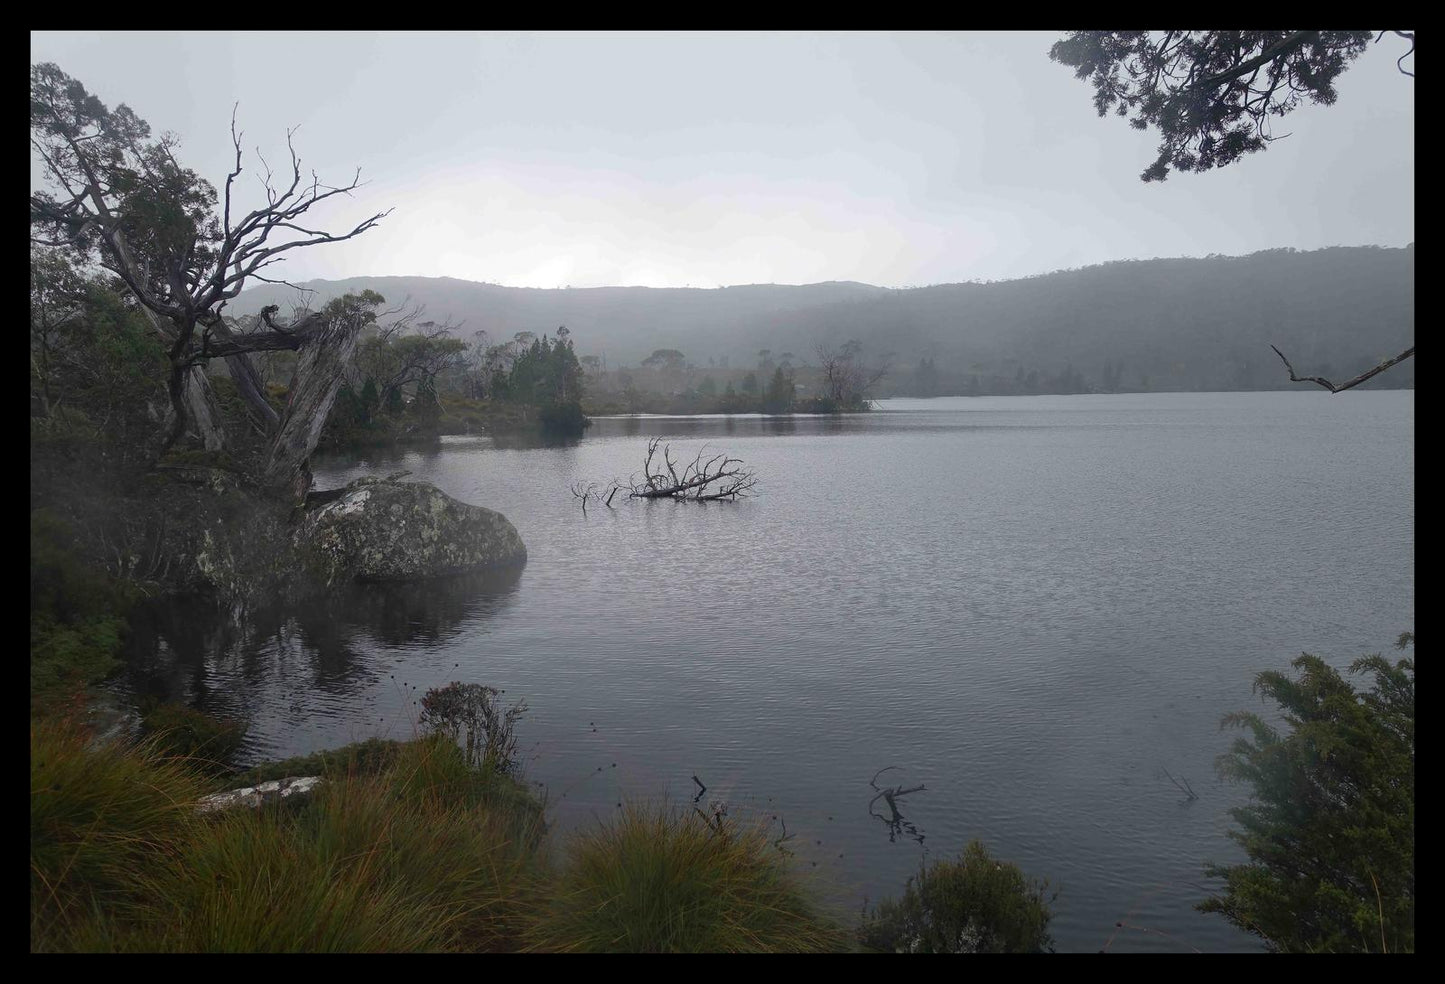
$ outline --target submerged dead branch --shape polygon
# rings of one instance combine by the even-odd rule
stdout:
[[[589,499],[601,501],[609,508],[611,508],[611,501],[617,490],[618,486],[616,482],[604,486],[594,482],[586,483],[578,481],[570,488],[574,496],[580,501],[585,516]]]
[[[670,445],[662,445],[660,437],[649,440],[641,481],[634,474],[626,483],[616,478],[606,484],[578,481],[571,486],[571,492],[581,504],[585,515],[589,501],[600,501],[610,509],[616,493],[625,490],[629,498],[701,502],[735,500],[751,495],[758,482],[754,471],[744,466],[741,460],[720,453],[704,459],[707,449],[705,444],[691,463],[672,459]],[[659,463],[658,448],[663,452]]]
[[[794,838],[795,835],[787,833],[785,817],[780,814],[778,818],[781,825],[782,833],[773,843],[774,847],[782,854],[786,856],[791,856],[795,853],[782,845],[788,841]]]
[[[898,808],[897,800],[907,795],[920,791],[926,791],[926,785],[922,784],[912,787],[879,787],[876,783],[877,778],[884,772],[898,767],[890,766],[879,770],[870,781],[869,785],[876,791],[876,795],[870,800],[868,807],[869,814],[883,821],[889,829],[889,839],[892,844],[898,835],[903,834],[916,841],[921,845],[926,838],[915,825],[908,822]],[[879,799],[885,800],[891,815],[885,816],[873,809]]]
[[[742,460],[718,454],[704,460],[707,449],[703,447],[692,462],[679,469],[679,462],[671,458],[670,445],[661,445],[661,438],[653,438],[649,442],[644,464],[642,481],[632,481],[629,497],[649,499],[669,498],[696,502],[734,500],[747,496],[757,484],[755,472],[742,466]],[[655,463],[660,445],[662,449],[662,463]]]
[[[1186,778],[1177,779],[1164,767],[1163,772],[1178,789],[1185,794],[1186,801],[1193,801],[1198,799],[1197,794],[1193,791]]]

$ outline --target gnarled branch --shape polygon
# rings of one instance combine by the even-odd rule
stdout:
[[[1413,355],[1415,350],[1414,345],[1400,354],[1345,382],[1337,385],[1322,377],[1316,376],[1298,376],[1289,361],[1277,347],[1270,345],[1285,364],[1292,382],[1313,382],[1336,394],[1354,387]]]
[[[661,446],[661,438],[653,438],[649,442],[644,464],[644,480],[632,482],[629,497],[651,499],[669,498],[697,502],[731,500],[746,497],[757,484],[755,472],[742,466],[742,461],[722,454],[716,455],[704,461],[705,446],[691,463],[678,472],[678,463],[671,458],[670,445]],[[654,460],[660,445],[663,452],[663,464],[655,467]]]

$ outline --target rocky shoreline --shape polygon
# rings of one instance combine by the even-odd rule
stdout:
[[[311,493],[303,505],[293,507],[245,481],[234,472],[215,467],[185,467],[155,476],[144,541],[119,558],[125,577],[151,585],[156,594],[201,595],[238,614],[271,597],[308,597],[346,583],[424,580],[525,563],[528,551],[514,525],[500,512],[460,502],[427,483],[402,481],[405,472],[385,478],[363,477],[340,489]]]

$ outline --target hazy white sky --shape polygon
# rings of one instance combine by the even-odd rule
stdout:
[[[1091,87],[1046,54],[1061,33],[210,33],[40,33],[32,34],[31,61],[54,61],[110,106],[127,103],[156,130],[180,135],[179,159],[221,187],[232,160],[229,129],[233,103],[248,155],[242,181],[257,194],[257,144],[273,166],[285,162],[285,130],[292,125],[304,167],[342,184],[359,165],[366,187],[314,215],[324,228],[337,231],[373,212],[396,209],[377,229],[346,243],[299,251],[275,272],[292,280],[370,275],[447,276],[519,286],[692,286],[856,280],[890,287],[1011,278],[1111,260],[1340,245],[1401,246],[1414,239],[1414,81],[1395,70],[1406,43],[1387,37],[1341,76],[1335,106],[1303,106],[1276,127],[1292,136],[1225,169],[1145,185],[1138,175],[1155,158],[1156,136],[1094,113]]]

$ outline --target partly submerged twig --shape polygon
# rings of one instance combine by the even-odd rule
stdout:
[[[1188,783],[1187,779],[1183,779],[1182,785],[1179,779],[1178,781],[1165,767],[1163,770],[1165,774],[1176,787],[1185,794],[1187,801],[1197,800],[1198,796],[1192,789]]]

